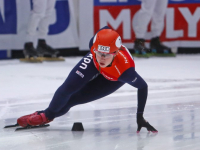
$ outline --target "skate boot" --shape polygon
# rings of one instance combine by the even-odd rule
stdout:
[[[32,116],[37,115],[38,112],[35,112],[35,113],[23,116],[17,119],[17,123],[21,126],[23,127],[27,127],[28,126],[27,119]]]
[[[172,49],[166,46],[161,43],[159,37],[154,37],[156,38],[152,38],[150,42],[150,46],[152,53],[155,53],[153,54],[160,56],[158,55],[163,56],[161,55],[166,56],[164,55],[169,56],[174,56],[174,55],[171,50]]]
[[[34,47],[32,42],[29,42],[25,43],[24,47],[23,52],[25,56],[25,58],[21,58],[20,61],[25,62],[30,62],[37,63],[37,62],[41,63],[43,60],[42,59],[38,57],[38,54],[35,48]]]
[[[145,40],[143,39],[136,39],[134,43],[134,52],[133,56],[140,57],[150,57],[148,56],[150,55],[146,54],[150,52],[150,49],[146,48],[145,45]]]
[[[45,55],[47,55],[53,57],[57,57],[57,55],[59,52],[48,45],[47,45],[45,40],[40,39],[39,41],[38,39],[38,44],[37,49],[39,56],[42,57]]]
[[[49,120],[46,116],[44,112],[45,111],[38,111],[36,115],[33,115],[27,118],[27,121],[29,125],[34,126],[38,126],[39,125],[40,126],[48,123],[54,120]]]
[[[23,52],[25,56],[25,58],[36,57],[38,56],[36,49],[34,47],[32,42],[27,42],[29,43],[25,43],[24,47]]]

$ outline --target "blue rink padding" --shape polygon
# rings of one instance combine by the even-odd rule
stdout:
[[[10,58],[8,55],[8,51],[6,50],[0,50],[0,59],[6,59]]]
[[[94,6],[116,6],[131,5],[140,5],[141,3],[141,1],[135,0],[128,0],[120,1],[118,0],[114,1],[110,0],[104,1],[103,2],[100,0],[94,0]],[[194,3],[199,4],[200,2],[200,0],[169,0],[168,3],[169,4],[192,4]]]

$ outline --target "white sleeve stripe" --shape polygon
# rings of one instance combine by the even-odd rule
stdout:
[[[123,45],[122,45],[126,50],[132,59],[133,60],[134,60],[132,55],[130,53],[128,49]]]

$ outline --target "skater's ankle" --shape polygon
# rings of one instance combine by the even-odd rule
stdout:
[[[158,36],[154,37],[151,38],[151,43],[152,41],[156,41],[160,40],[160,37]]]
[[[50,120],[53,120],[55,118],[55,114],[48,108],[45,110],[44,109],[44,113],[46,117]]]
[[[138,41],[146,42],[145,41],[145,39],[143,38],[137,38],[136,37],[135,42]]]
[[[45,39],[38,39],[38,45],[46,45],[46,43]]]
[[[33,46],[33,42],[27,42],[23,45],[28,46]]]
[[[44,114],[42,116],[46,118],[48,120],[52,120],[54,119],[49,119],[49,116],[48,118],[44,110],[40,111],[37,111],[38,116],[40,114]]]

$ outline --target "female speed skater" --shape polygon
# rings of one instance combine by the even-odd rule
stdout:
[[[64,82],[56,91],[49,105],[45,110],[41,111],[36,111],[35,113],[23,116],[17,119],[17,123],[22,127],[42,125],[46,124],[52,121],[56,118],[61,116],[67,113],[70,109],[72,107],[76,105],[83,104],[99,99],[108,95],[114,92],[126,83],[138,89],[137,94],[138,100],[137,115],[136,121],[138,125],[137,132],[139,132],[143,126],[149,131],[154,132],[159,132],[144,119],[143,114],[146,103],[148,92],[148,88],[147,84],[139,74],[135,70],[135,64],[133,59],[127,48],[123,44],[122,46],[121,38],[117,32],[111,29],[107,25],[105,27],[99,30],[91,39],[89,43],[90,51],[89,53],[85,55],[71,71],[67,78]]]

